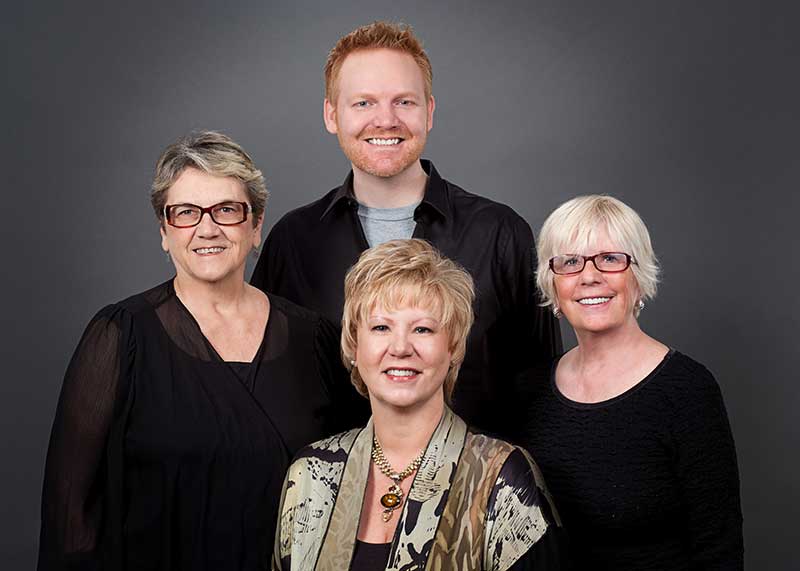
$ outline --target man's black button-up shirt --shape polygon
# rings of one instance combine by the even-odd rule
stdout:
[[[475,321],[468,340],[466,355],[455,388],[453,407],[470,425],[499,434],[506,433],[509,420],[503,405],[514,398],[510,393],[514,375],[539,360],[548,360],[561,351],[561,339],[557,323],[549,312],[538,306],[534,277],[535,253],[533,236],[529,225],[509,207],[467,192],[441,178],[431,162],[423,160],[422,165],[429,177],[424,198],[414,213],[416,225],[413,237],[427,240],[448,257],[458,262],[471,273],[476,285]],[[345,273],[368,246],[358,217],[352,171],[343,184],[317,201],[287,213],[270,231],[251,280],[253,285],[321,313],[335,323],[341,324]]]

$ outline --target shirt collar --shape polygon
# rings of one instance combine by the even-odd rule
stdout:
[[[431,161],[423,159],[419,161],[423,169],[429,177],[424,197],[421,204],[430,207],[442,217],[447,218],[449,214],[449,202],[446,184],[437,171]],[[353,189],[353,171],[351,170],[342,185],[337,189],[326,208],[320,217],[320,220],[324,219],[333,208],[340,204],[356,205],[356,200]]]

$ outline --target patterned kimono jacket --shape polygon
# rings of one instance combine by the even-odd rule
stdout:
[[[447,408],[430,441],[424,458],[404,502],[391,547],[386,570],[407,571],[558,569],[562,567],[562,528],[539,471],[528,454],[521,449],[506,442],[470,432],[462,419]],[[365,428],[352,430],[312,444],[300,452],[288,471],[283,490],[273,563],[273,570],[288,571],[323,570],[344,571],[349,568],[354,549],[371,458],[373,428],[371,419]]]

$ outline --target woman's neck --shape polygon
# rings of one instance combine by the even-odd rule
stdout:
[[[177,274],[173,282],[176,295],[187,307],[195,308],[204,312],[211,311],[218,313],[225,314],[238,311],[247,298],[247,285],[241,275],[241,279],[228,279],[218,282],[208,282],[197,280]]]
[[[639,326],[638,321],[634,320],[628,324],[610,331],[604,331],[599,333],[584,331],[576,331],[576,337],[578,342],[575,357],[580,362],[589,364],[609,360],[617,360],[620,355],[633,353],[651,338],[644,333]]]
[[[566,354],[558,366],[556,378],[559,389],[569,398],[581,402],[600,402],[616,396],[629,389],[643,379],[663,358],[668,348],[642,331],[635,320],[631,326],[601,333],[577,332],[578,346]]]
[[[440,399],[434,399],[418,407],[405,407],[401,408],[377,402],[373,403],[372,409],[373,413],[372,417],[374,430],[386,458],[396,470],[401,470],[417,456],[421,450],[425,449],[444,412],[444,400]]]

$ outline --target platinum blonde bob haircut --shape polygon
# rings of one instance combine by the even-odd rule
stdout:
[[[564,203],[551,213],[543,224],[537,243],[538,264],[536,274],[537,285],[542,295],[544,306],[556,306],[555,277],[549,267],[549,260],[556,255],[586,253],[593,244],[598,230],[605,230],[616,248],[631,255],[634,261],[630,267],[637,283],[641,300],[655,298],[660,270],[646,226],[636,211],[618,199],[605,195],[588,195],[574,198]]]
[[[198,131],[181,138],[166,148],[157,161],[155,174],[151,189],[151,203],[157,216],[162,222],[168,191],[186,168],[196,168],[208,174],[223,177],[231,177],[237,179],[244,185],[251,209],[253,226],[257,225],[259,219],[263,214],[268,194],[261,171],[256,168],[251,158],[240,145],[224,134],[213,131]]]
[[[474,283],[469,273],[456,263],[444,257],[428,242],[418,239],[390,241],[364,251],[355,265],[350,268],[345,278],[345,296],[342,324],[341,349],[344,365],[350,371],[352,383],[361,395],[368,398],[367,388],[358,371],[351,363],[356,353],[359,326],[367,320],[371,311],[380,306],[392,310],[406,305],[429,308],[438,315],[441,326],[448,333],[452,362],[444,382],[445,401],[450,402],[458,373],[465,354],[467,337],[474,320],[472,305],[475,297]]]

